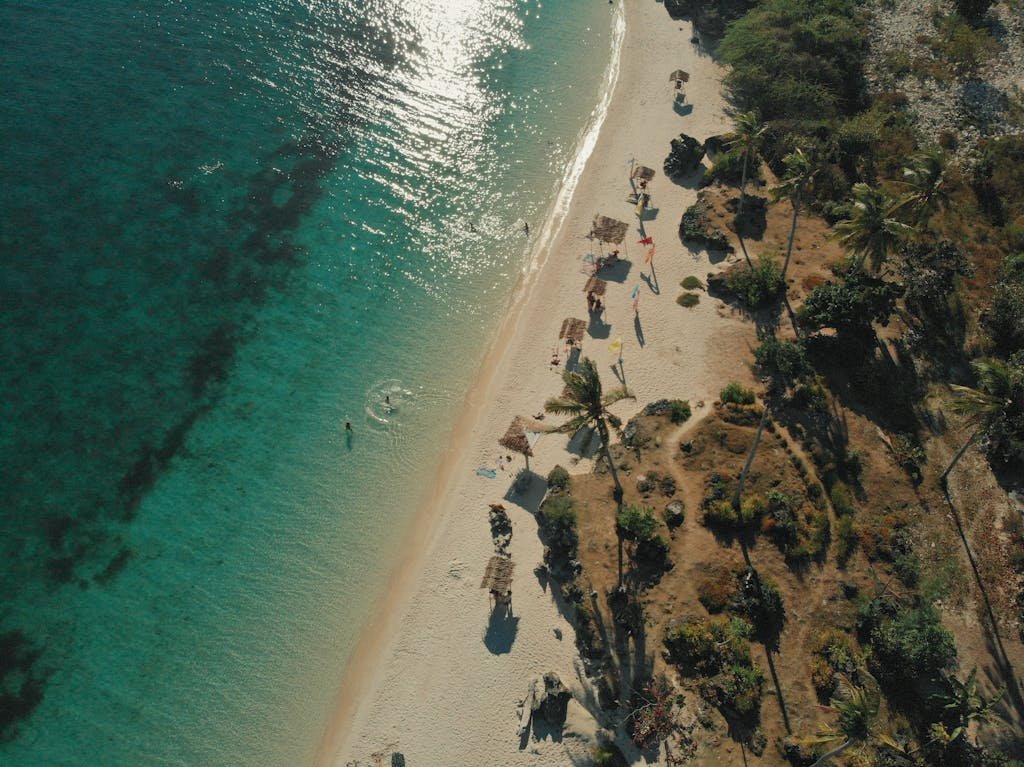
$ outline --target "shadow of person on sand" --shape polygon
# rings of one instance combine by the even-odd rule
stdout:
[[[642,349],[645,345],[645,338],[639,314],[638,311],[634,316],[634,328],[637,340]]]
[[[497,604],[491,614],[486,633],[483,641],[488,650],[495,655],[506,654],[510,652],[518,631],[519,617],[512,614],[511,604]]]

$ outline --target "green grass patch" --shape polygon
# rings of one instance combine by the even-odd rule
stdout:
[[[676,300],[677,304],[685,308],[692,308],[698,305],[700,300],[699,294],[688,292],[680,295]]]

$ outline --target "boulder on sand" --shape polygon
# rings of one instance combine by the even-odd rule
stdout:
[[[543,690],[539,691],[532,704],[534,713],[540,716],[549,724],[555,726],[560,726],[565,723],[568,704],[573,695],[564,685],[557,674],[553,672],[548,672],[543,675]]]

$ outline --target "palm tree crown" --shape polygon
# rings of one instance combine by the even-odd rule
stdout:
[[[608,410],[609,406],[622,399],[633,397],[632,393],[625,387],[620,387],[604,392],[595,364],[588,358],[583,358],[577,371],[564,370],[563,375],[566,390],[563,397],[549,399],[544,406],[547,412],[570,416],[569,420],[554,430],[560,432],[574,434],[588,427],[597,431],[602,441],[602,450],[608,462],[616,489],[617,498],[622,498],[622,489],[609,450],[609,425],[618,430],[621,426],[621,420]]]
[[[912,157],[908,166],[903,169],[903,185],[908,191],[897,204],[897,208],[910,208],[914,222],[923,223],[937,211],[945,208],[949,203],[949,197],[945,186],[947,159],[945,152],[940,147],[932,147]]]
[[[884,191],[860,182],[852,187],[854,202],[851,218],[836,223],[835,230],[841,243],[850,251],[856,265],[861,269],[866,260],[873,271],[878,271],[899,242],[912,230],[893,216],[897,204]]]

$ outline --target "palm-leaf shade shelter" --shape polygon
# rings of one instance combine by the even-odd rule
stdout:
[[[480,588],[487,588],[496,601],[506,597],[511,593],[512,574],[515,566],[511,559],[496,555],[491,557],[486,567]]]
[[[584,292],[588,293],[592,293],[596,296],[604,296],[607,288],[607,282],[595,276],[591,276],[587,281],[584,287]]]
[[[651,181],[655,175],[655,171],[648,167],[640,165],[635,168],[633,172],[633,177],[638,178],[642,181]]]
[[[532,448],[540,434],[547,429],[544,425],[534,419],[516,416],[503,437],[499,441],[499,445],[508,449],[524,455],[527,469],[529,468],[529,457],[533,455]]]
[[[596,215],[593,221],[591,234],[603,243],[621,244],[625,237],[629,225],[625,222],[620,221],[603,215]]]
[[[690,78],[689,74],[681,69],[677,69],[671,73],[669,77],[669,81],[675,81],[688,82]]]
[[[586,320],[572,318],[566,318],[563,322],[559,334],[559,339],[564,339],[578,344],[582,342],[587,326]]]

